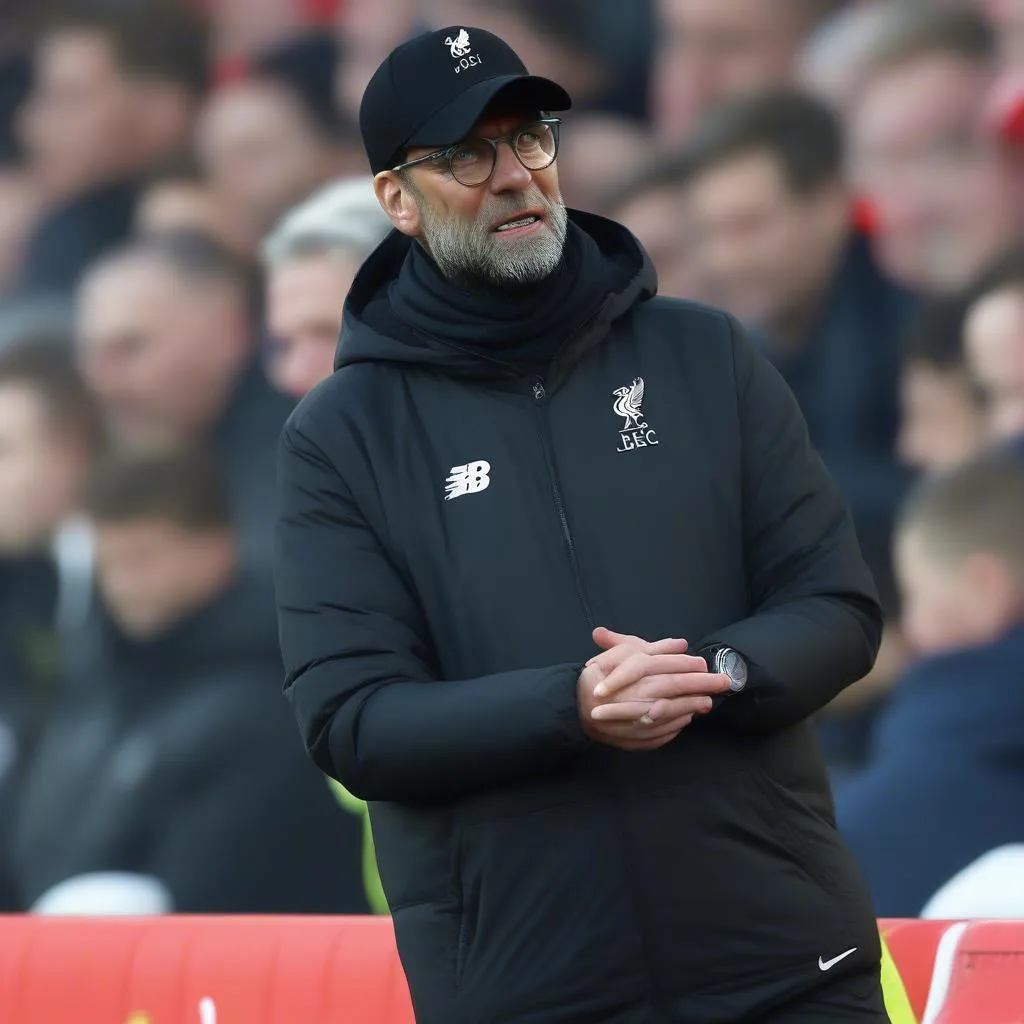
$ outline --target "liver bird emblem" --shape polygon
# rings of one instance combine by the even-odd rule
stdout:
[[[451,54],[453,58],[460,58],[464,56],[469,52],[471,48],[468,31],[464,28],[459,31],[454,40],[449,36],[445,38],[445,44],[449,46]]]
[[[613,407],[616,415],[623,417],[624,421],[623,431],[628,431],[646,428],[647,424],[643,420],[642,405],[645,387],[643,378],[635,378],[630,386],[616,389],[612,394],[617,397]]]

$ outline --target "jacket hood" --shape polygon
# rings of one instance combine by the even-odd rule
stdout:
[[[444,342],[437,338],[406,327],[391,312],[388,290],[399,274],[414,240],[393,230],[363,264],[354,281],[345,304],[341,336],[335,357],[334,369],[362,362],[389,362],[433,366],[455,375],[478,376],[480,369],[481,357]],[[568,210],[570,225],[582,231],[596,243],[602,259],[614,266],[614,279],[622,284],[609,292],[591,327],[573,343],[575,353],[599,341],[611,323],[635,305],[654,296],[657,290],[656,272],[645,250],[626,228],[606,218],[575,210]]]

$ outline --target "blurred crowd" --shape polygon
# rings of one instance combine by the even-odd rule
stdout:
[[[428,27],[485,27],[512,43],[532,72],[556,79],[573,95],[558,162],[565,202],[622,221],[652,255],[662,292],[732,310],[792,387],[818,451],[847,496],[890,623],[876,669],[818,717],[817,728],[836,787],[838,818],[884,915],[917,914],[944,884],[983,855],[1024,840],[1024,0],[83,0],[8,0],[0,25],[0,911],[365,912],[375,902],[364,877],[367,834],[306,757],[282,694],[271,573],[276,438],[295,401],[331,372],[344,297],[362,261],[390,229],[374,196],[356,124],[360,96],[373,70],[394,45]]]

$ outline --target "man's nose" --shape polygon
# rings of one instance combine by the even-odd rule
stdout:
[[[510,146],[502,142],[497,148],[497,154],[495,168],[490,181],[491,191],[495,193],[510,192],[522,192],[527,190],[532,183],[532,174],[520,161]]]

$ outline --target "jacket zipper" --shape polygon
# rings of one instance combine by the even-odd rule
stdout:
[[[547,394],[545,382],[542,378],[536,378],[530,387],[537,410],[540,415],[540,433],[552,494],[580,604],[591,631],[597,626],[585,593],[580,572],[576,549],[569,524],[567,513],[555,464],[548,420],[544,410]]]

